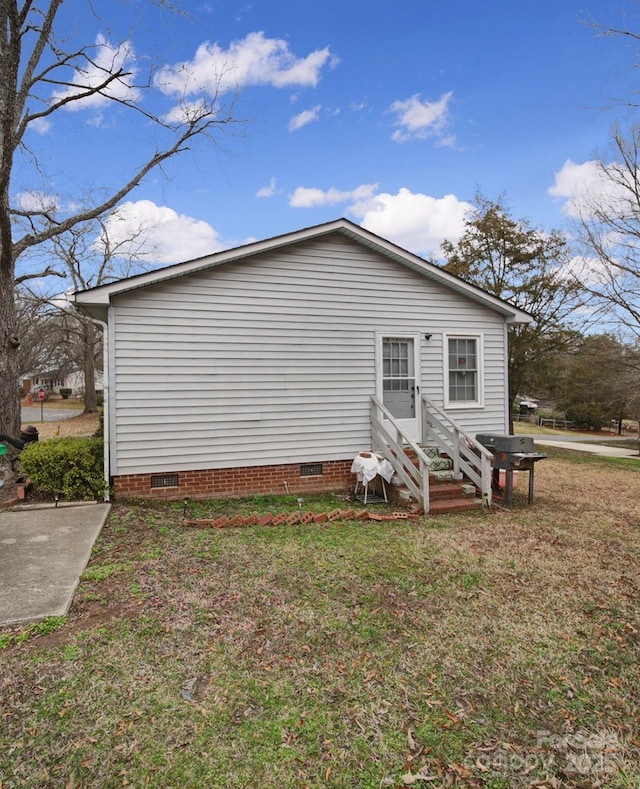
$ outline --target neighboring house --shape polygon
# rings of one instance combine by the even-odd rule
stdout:
[[[77,396],[83,396],[85,392],[85,375],[83,370],[75,370],[68,373],[64,379],[64,387],[71,389],[73,394]],[[95,391],[102,391],[104,387],[103,376],[102,371],[96,371],[94,375]]]
[[[424,404],[436,406],[469,434],[508,431],[507,332],[509,324],[530,322],[529,315],[356,225],[343,219],[75,293],[77,307],[106,325],[108,357],[105,424],[110,470],[116,495],[224,496],[345,489],[353,484],[350,466],[356,454],[372,448],[372,404],[383,403],[388,423],[401,430],[406,440],[422,441],[429,426]]]
[[[47,392],[60,392],[61,389],[71,389],[74,396],[82,396],[85,390],[84,385],[84,372],[81,370],[74,370],[67,373],[60,371],[50,371],[39,373],[33,373],[22,377],[20,384],[24,392],[37,392],[41,387],[47,390]],[[95,374],[95,386],[97,391],[101,391],[104,385],[102,372],[98,371]]]
[[[43,372],[37,372],[28,374],[20,379],[20,386],[25,394],[37,392],[41,387],[48,392],[59,391],[60,388],[64,386],[64,379],[63,374],[59,371],[47,371]]]

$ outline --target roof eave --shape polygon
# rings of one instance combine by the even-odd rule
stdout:
[[[360,244],[373,249],[429,278],[433,279],[471,299],[490,307],[503,316],[508,324],[530,323],[533,319],[529,314],[451,274],[438,266],[343,218],[265,240],[250,243],[190,261],[181,263],[73,294],[75,304],[96,317],[95,310],[106,311],[113,296],[139,289],[151,284],[156,284],[266,252],[278,249],[335,232],[339,232]]]

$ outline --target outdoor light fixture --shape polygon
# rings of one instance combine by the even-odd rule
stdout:
[[[424,336],[425,340],[428,341],[430,340],[433,335],[430,333],[425,333]]]

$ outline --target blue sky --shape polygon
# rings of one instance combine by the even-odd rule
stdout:
[[[129,197],[110,227],[116,238],[144,228],[147,259],[158,264],[178,262],[251,240],[266,238],[344,216],[418,254],[437,256],[440,241],[459,237],[464,215],[477,190],[492,199],[503,194],[514,215],[545,229],[565,227],[569,202],[590,178],[590,162],[607,151],[610,125],[625,112],[618,102],[633,95],[636,50],[631,39],[599,36],[594,24],[636,30],[640,9],[636,0],[403,0],[392,2],[351,0],[277,0],[184,2],[190,13],[180,16],[143,0],[97,2],[97,15],[81,0],[68,0],[60,15],[58,33],[73,42],[98,43],[97,53],[117,57],[124,51],[139,80],[153,67],[151,89],[139,95],[142,106],[160,114],[172,113],[179,96],[192,102],[212,91],[211,73],[222,75],[218,87],[225,102],[237,93],[234,116],[244,122],[226,128],[216,147],[204,141],[152,174]],[[24,160],[13,183],[15,198],[27,206],[47,195],[61,212],[126,178],[161,136],[149,124],[113,103],[83,102],[29,131],[28,143],[41,165],[38,173]],[[133,86],[123,86],[124,95],[132,97]]]

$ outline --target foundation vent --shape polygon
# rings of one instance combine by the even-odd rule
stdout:
[[[321,462],[316,464],[304,464],[300,466],[300,477],[311,476],[321,476],[323,473],[323,468]]]
[[[179,487],[179,479],[178,474],[166,474],[162,475],[151,475],[151,488],[160,488]]]

